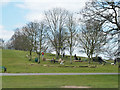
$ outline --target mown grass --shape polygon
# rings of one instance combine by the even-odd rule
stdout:
[[[73,62],[73,64],[70,64],[69,59],[69,57],[65,58],[64,57],[65,62],[64,65],[60,65],[59,63],[54,63],[56,64],[49,62],[51,61],[42,61],[42,59],[40,64],[37,64],[34,60],[36,56],[35,52],[34,54],[33,52],[33,60],[31,61],[30,62],[26,56],[27,53],[28,55],[28,52],[16,50],[2,50],[2,65],[6,67],[7,68],[7,72],[10,73],[86,73],[103,72],[118,72],[118,65],[110,65],[108,62],[105,66],[101,65],[97,62],[92,63],[91,65],[96,65],[96,68],[82,67],[76,67],[79,66],[88,66],[88,62]],[[46,52],[44,57],[48,59],[52,59],[54,57],[55,59],[55,55],[53,54],[47,53]],[[75,67],[64,67],[66,66],[77,66]],[[82,61],[83,60],[87,58],[82,57]],[[47,66],[44,66],[45,65]]]
[[[118,88],[118,75],[73,75],[75,76],[71,75],[59,76],[60,75],[45,76],[41,75],[43,76],[4,76],[2,77],[3,81],[2,84],[3,88],[61,88],[61,86],[86,86],[92,88]]]
[[[69,57],[65,58],[64,57],[65,63],[65,65],[61,65],[58,63],[56,63],[54,64],[49,61],[41,61],[41,63],[39,64],[35,63],[34,60],[37,54],[33,53],[33,60],[31,61],[28,60],[28,58],[26,58],[26,54],[28,54],[28,52],[21,51],[15,50],[3,50],[2,53],[2,66],[4,66],[7,68],[7,72],[10,73],[86,73],[105,72],[118,72],[118,65],[111,65],[108,63],[104,66],[101,65],[95,62],[91,64],[97,66],[96,68],[82,67],[76,67],[79,66],[88,66],[88,62],[73,62],[73,64],[70,64],[69,61]],[[85,86],[93,88],[118,88],[118,75],[51,75],[45,75],[47,76],[42,75],[40,76],[2,76],[2,87],[5,88],[60,88],[63,86]],[[55,58],[55,55],[53,54],[47,53],[46,55],[45,53],[45,58],[50,59]],[[66,66],[77,66],[75,67],[64,67]],[[87,58],[82,57],[82,60],[84,60]],[[46,67],[42,65],[47,65]]]

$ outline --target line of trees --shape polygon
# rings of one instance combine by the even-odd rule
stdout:
[[[118,20],[118,14],[117,12],[119,8],[120,10],[120,3],[109,0],[111,1],[106,1],[106,0],[101,2],[97,0],[93,0],[92,2],[86,3],[86,7],[80,12],[80,15],[82,15],[82,18],[75,18],[74,14],[65,9],[59,8],[54,8],[50,10],[44,12],[44,17],[43,21],[37,22],[31,22],[27,24],[21,28],[17,29],[11,39],[11,46],[18,50],[24,50],[29,51],[30,59],[31,61],[32,57],[32,51],[34,51],[37,53],[38,57],[38,63],[40,63],[40,59],[41,53],[43,50],[44,52],[48,49],[50,49],[52,51],[56,51],[56,58],[59,58],[60,53],[65,49],[68,49],[70,54],[70,63],[72,63],[72,56],[74,49],[74,47],[79,46],[82,50],[87,55],[89,59],[89,63],[91,62],[93,55],[97,55],[102,52],[103,52],[103,48],[109,40],[108,37],[110,34],[113,35],[118,34],[120,30],[120,24]],[[82,22],[81,26],[77,23]]]

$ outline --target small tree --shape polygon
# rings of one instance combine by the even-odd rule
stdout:
[[[38,63],[40,63],[40,56],[42,51],[45,52],[46,51],[48,47],[46,46],[48,46],[47,43],[47,39],[45,33],[46,35],[46,27],[44,23],[45,22],[41,22],[39,23],[34,23],[36,27],[35,30],[35,41],[34,48],[38,56]]]
[[[34,25],[34,24],[35,23],[31,22],[29,23],[25,26],[22,28],[23,32],[27,37],[29,40],[29,45],[28,43],[29,47],[27,48],[30,54],[30,59],[29,59],[31,62],[32,58],[32,52],[34,48],[34,42],[35,44],[34,40],[35,42],[34,38],[35,40],[35,35],[34,28],[35,30]]]
[[[76,21],[74,17],[73,18],[73,14],[69,14],[68,17],[67,25],[66,26],[68,31],[67,44],[69,49],[70,57],[70,62],[72,65],[72,54],[74,50],[76,43],[77,39],[76,41],[77,28],[76,30],[77,26],[77,25],[75,21]]]
[[[106,43],[106,37],[107,37],[105,33],[103,31],[102,27],[102,23],[101,23],[98,21],[94,21],[90,20],[92,21],[85,22],[84,26],[82,27],[81,32],[78,36],[77,34],[78,40],[79,43],[80,41],[79,45],[86,54],[88,56],[89,60],[89,65],[91,61],[92,60],[93,54],[98,53],[99,50],[100,52],[102,48]]]

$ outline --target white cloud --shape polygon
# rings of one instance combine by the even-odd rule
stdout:
[[[43,20],[44,16],[43,14],[35,12],[32,12],[26,15],[26,20],[29,21],[39,21]]]
[[[84,1],[76,0],[72,1],[74,0],[24,0],[24,3],[22,4],[17,4],[16,6],[20,7],[21,8],[32,10],[36,10],[41,11],[42,9],[42,11],[56,7],[60,7],[70,10],[78,10],[82,8],[85,4],[86,1],[89,1],[87,0],[82,0]]]
[[[14,31],[11,31],[5,30],[3,26],[1,24],[0,27],[0,38],[1,38],[6,41],[9,40],[14,33]]]
[[[30,12],[25,16],[26,20],[30,21],[37,20],[35,19],[41,20],[43,17],[42,13],[47,10],[58,7],[63,8],[64,8],[71,11],[77,12],[81,11],[79,10],[84,7],[86,1],[89,1],[87,0],[82,0],[84,1],[78,0],[23,0],[23,3],[19,4],[16,4],[16,6],[20,8],[29,10]]]

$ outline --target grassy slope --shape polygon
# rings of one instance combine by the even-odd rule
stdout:
[[[118,86],[118,79],[117,75],[81,75],[77,75],[71,76],[73,75],[67,76],[69,75],[61,76],[62,75],[58,76],[54,75],[52,76],[48,75],[50,76],[3,76],[2,79],[2,84],[3,88],[58,88],[62,86],[68,85],[82,86],[88,86],[94,88],[117,88]],[[61,67],[44,67],[43,64],[58,66],[60,64],[52,64],[48,61],[44,62],[43,61],[39,64],[33,62],[28,61],[28,58],[25,58],[26,52],[13,50],[3,50],[2,59],[3,66],[7,67],[7,71],[11,73],[28,72],[43,72],[41,73],[46,72],[46,73],[49,72],[59,72],[57,73],[64,72],[84,72],[117,72],[117,66],[111,66],[110,64],[104,65],[106,66],[96,65],[99,67],[95,68],[83,68]],[[71,65],[77,65],[75,66],[82,65],[89,65],[87,64],[89,63],[85,62],[75,63],[75,62]],[[55,56],[50,54],[45,54],[45,57],[51,59]],[[65,65],[70,65],[69,62],[69,58],[68,60],[66,59]],[[34,65],[31,65],[31,63],[34,63]]]
[[[7,67],[7,72],[10,73],[25,73],[23,72],[30,73],[34,73],[32,72],[37,73],[64,73],[64,72],[68,73],[72,72],[76,73],[80,73],[87,72],[85,73],[92,72],[118,72],[118,68],[117,64],[116,66],[113,65],[112,67],[110,64],[106,64],[105,66],[100,65],[97,63],[96,62],[97,68],[80,67],[79,68],[67,67],[61,66],[63,67],[55,67],[55,66],[59,66],[61,64],[56,64],[58,63],[54,64],[50,63],[50,61],[42,61],[40,62],[42,63],[38,64],[33,61],[28,61],[28,58],[25,57],[27,53],[28,52],[13,50],[3,50],[2,53],[2,62],[3,66]],[[88,65],[88,63],[86,62],[73,62],[73,64],[72,65],[77,66],[81,66]],[[45,57],[48,59],[53,59],[51,58],[55,57],[55,55],[49,54],[45,54]],[[69,62],[69,58],[65,58],[65,65],[71,65]],[[46,67],[42,66],[45,64],[49,65],[53,65],[54,67]],[[33,59],[35,58],[35,54],[33,54]],[[33,65],[30,64],[32,63]]]
[[[63,76],[58,76],[54,75],[56,76],[3,76],[3,80],[2,84],[3,88],[60,88],[62,86],[87,86],[93,88],[118,88],[118,75],[86,75],[88,76],[84,75],[80,75],[82,76],[78,75],[72,76],[73,75],[67,76],[69,75]]]

